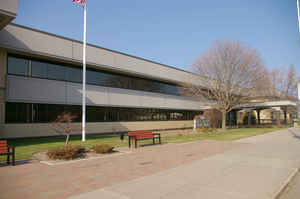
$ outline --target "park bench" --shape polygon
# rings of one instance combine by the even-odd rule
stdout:
[[[135,144],[135,148],[137,148],[137,141],[151,139],[153,140],[153,144],[155,144],[155,139],[158,139],[160,144],[161,144],[161,138],[160,133],[152,133],[154,132],[147,130],[149,131],[144,130],[146,131],[136,131],[128,132],[128,138],[129,144],[129,148],[131,147],[131,143],[133,140]]]
[[[10,146],[9,147],[6,140],[0,140],[0,156],[2,156],[6,155],[7,157],[7,164],[10,164],[10,156],[12,156],[12,164],[14,167],[15,163],[15,148]]]

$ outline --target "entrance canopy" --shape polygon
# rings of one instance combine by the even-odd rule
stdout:
[[[283,100],[285,101],[278,101],[260,102],[254,102],[240,105],[235,108],[236,109],[267,109],[275,107],[295,107],[298,105],[295,102],[287,100]]]
[[[260,124],[261,124],[260,112],[265,109],[271,109],[275,110],[276,114],[276,118],[277,124],[280,124],[280,112],[282,109],[284,116],[284,123],[287,124],[287,114],[295,112],[297,106],[296,102],[295,102],[288,100],[284,100],[282,101],[278,101],[258,102],[254,102],[240,105],[234,108],[234,111],[239,112],[246,112],[248,115],[248,125],[250,125],[250,115],[251,111],[256,111],[257,115],[257,123]],[[270,118],[271,120],[273,119],[271,118]]]

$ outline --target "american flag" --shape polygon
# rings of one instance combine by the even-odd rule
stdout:
[[[73,2],[80,3],[82,7],[83,9],[86,3],[86,0],[72,0]]]

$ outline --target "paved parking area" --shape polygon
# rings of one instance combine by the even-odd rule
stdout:
[[[187,165],[196,161],[219,154],[248,145],[248,143],[207,141],[181,144],[168,144],[143,147],[136,149],[121,148],[120,150],[126,152],[119,155],[96,159],[86,160],[57,165],[52,166],[36,162],[21,164],[14,167],[10,166],[0,166],[0,176],[1,184],[0,189],[1,195],[1,199],[18,199],[29,198],[34,199],[43,198],[41,199],[65,198],[111,186],[137,179],[184,165]]]

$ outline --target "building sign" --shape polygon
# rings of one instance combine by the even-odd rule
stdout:
[[[210,128],[210,120],[207,119],[203,117],[199,118],[194,119],[194,130],[196,130],[198,128]]]

